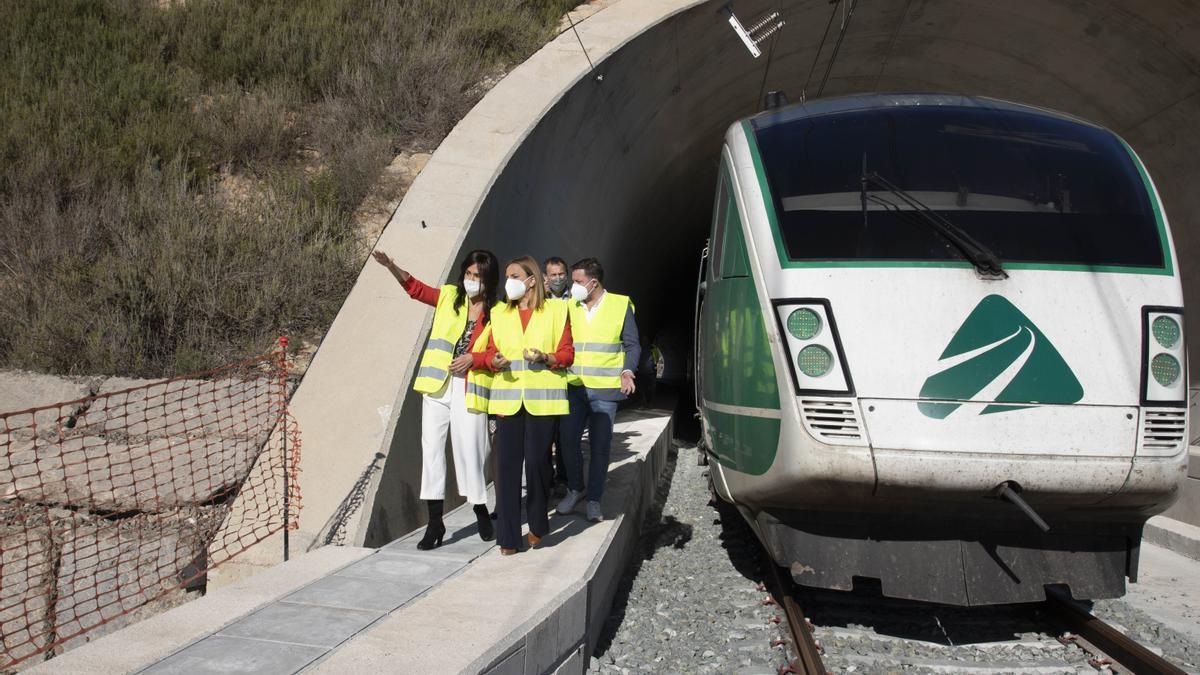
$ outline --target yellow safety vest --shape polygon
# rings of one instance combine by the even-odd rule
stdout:
[[[527,327],[523,331],[518,308],[505,304],[496,306],[492,311],[490,323],[498,352],[510,361],[508,368],[494,375],[490,392],[489,414],[515,415],[523,405],[529,414],[537,416],[559,415],[568,414],[566,373],[561,369],[552,369],[541,363],[531,364],[524,361],[523,354],[526,347],[536,348],[546,353],[555,353],[567,321],[568,311],[565,301],[548,298],[542,308],[533,312]]]
[[[630,297],[606,291],[603,300],[590,322],[586,316],[587,308],[582,302],[572,301],[569,309],[575,353],[573,365],[569,369],[568,383],[574,385],[582,385],[592,389],[618,389],[621,385],[620,376],[624,368],[624,353],[621,341],[621,334],[627,310],[631,305]]]
[[[460,310],[455,312],[454,303],[458,288],[453,285],[446,285],[441,288],[434,315],[433,323],[414,383],[414,390],[423,393],[436,393],[444,385],[449,375],[448,367],[452,359],[454,347],[464,331],[468,318],[469,303],[464,302]]]
[[[469,411],[479,413],[487,413],[489,409],[490,392],[494,377],[490,371],[482,370],[470,370],[466,379],[466,392],[465,405]],[[491,333],[491,324],[487,324],[483,330],[472,348],[471,352],[482,352],[486,351]]]

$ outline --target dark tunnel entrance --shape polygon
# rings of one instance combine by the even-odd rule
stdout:
[[[745,25],[774,10],[787,24],[762,45],[763,56],[753,59],[721,13],[726,2],[699,2],[665,19],[620,47],[563,95],[513,153],[485,196],[455,257],[472,248],[490,248],[503,261],[520,255],[600,258],[606,269],[607,287],[633,296],[641,329],[686,355],[690,350],[698,262],[709,229],[719,147],[728,125],[761,109],[766,92],[783,90],[793,103],[817,96],[828,97],[867,92],[940,92],[987,96],[1064,111],[1103,125],[1123,136],[1145,162],[1161,193],[1171,225],[1189,302],[1200,298],[1189,262],[1197,258],[1200,192],[1190,188],[1200,166],[1200,24],[1200,14],[1183,2],[1090,2],[1017,0],[1006,3],[913,0],[776,2],[736,0],[731,7]],[[415,438],[403,418],[417,413],[409,399],[391,446],[395,453]],[[407,460],[403,450],[389,464],[382,483]],[[1188,328],[1200,331],[1200,318],[1188,317]]]

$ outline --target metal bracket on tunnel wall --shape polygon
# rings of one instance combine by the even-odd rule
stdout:
[[[744,28],[740,21],[733,12],[731,7],[728,3],[721,10],[727,17],[731,26],[755,59],[762,55],[758,45],[784,26],[785,22],[779,19],[780,13],[776,11],[770,13],[752,24],[749,29]]]

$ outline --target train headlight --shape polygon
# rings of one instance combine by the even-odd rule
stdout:
[[[841,395],[854,395],[853,385],[830,302],[822,298],[791,298],[772,300],[785,358],[789,361],[790,370],[796,394]]]
[[[1152,332],[1155,339],[1161,347],[1169,349],[1175,346],[1178,342],[1181,335],[1181,329],[1179,324],[1174,318],[1164,315],[1160,315],[1152,321]]]
[[[1150,369],[1155,380],[1161,385],[1165,387],[1169,387],[1173,385],[1179,377],[1181,369],[1179,361],[1174,357],[1165,353],[1159,353],[1151,360]]]
[[[819,345],[810,345],[800,350],[797,360],[798,367],[804,375],[815,378],[824,376],[829,372],[833,364],[833,357],[827,349]]]
[[[798,339],[807,341],[817,336],[821,332],[822,324],[820,316],[810,308],[801,308],[793,311],[787,316],[787,328],[789,333]]]
[[[1142,406],[1185,406],[1187,402],[1187,377],[1186,342],[1182,327],[1182,309],[1175,307],[1143,307],[1142,370]]]

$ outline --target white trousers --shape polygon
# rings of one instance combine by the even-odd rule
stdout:
[[[465,378],[451,376],[440,391],[422,396],[422,474],[420,500],[444,500],[447,477],[445,451],[448,432],[450,437],[458,491],[470,504],[486,504],[486,484],[484,466],[489,450],[488,418],[486,414],[468,411],[465,404]]]

